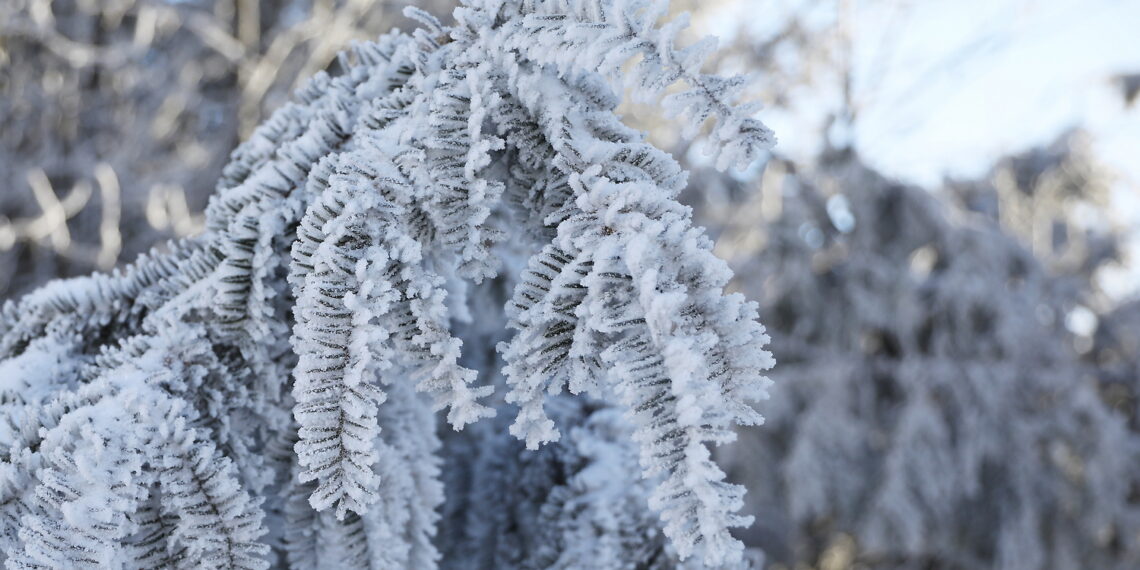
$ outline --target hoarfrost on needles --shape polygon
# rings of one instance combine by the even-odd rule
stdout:
[[[340,56],[341,75],[319,74],[235,151],[208,209],[206,233],[156,250],[119,272],[57,282],[4,307],[0,323],[3,424],[0,536],[8,567],[140,566],[421,568],[444,565],[603,567],[744,564],[743,545],[728,530],[751,522],[739,515],[744,489],[728,483],[706,446],[734,440],[733,426],[762,423],[750,403],[765,398],[772,361],[754,304],[723,292],[731,273],[675,198],[687,178],[676,162],[619,121],[614,111],[626,89],[652,100],[677,81],[689,89],[667,98],[666,109],[686,115],[694,132],[708,119],[720,166],[747,164],[774,139],[736,98],[742,82],[700,73],[709,42],[681,50],[673,45],[683,17],[659,27],[667,2],[630,0],[526,1],[472,0],[456,10],[450,26],[415,8],[407,11],[422,27],[355,46]],[[500,510],[494,499],[507,500],[507,509],[480,523],[472,510]],[[437,431],[432,410],[444,410],[452,430]],[[507,431],[525,441],[528,452],[501,435]]]

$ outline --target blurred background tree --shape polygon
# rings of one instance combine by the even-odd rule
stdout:
[[[190,235],[200,229],[205,203],[231,150],[308,77],[334,63],[336,53],[354,40],[373,38],[404,21],[399,4],[369,0],[12,0],[0,3],[0,149],[0,266],[12,269],[0,274],[0,298],[12,298],[51,278],[109,269],[169,237]],[[440,12],[449,10],[450,2],[438,1],[424,7]]]
[[[685,198],[717,241],[717,252],[738,271],[734,286],[760,302],[778,362],[774,398],[761,408],[770,425],[743,433],[744,445],[731,446],[732,476],[750,488],[748,508],[758,521],[742,538],[765,551],[771,568],[1140,568],[1140,266],[1134,258],[1140,247],[1140,109],[1135,105],[1140,52],[1120,28],[1140,16],[1140,10],[1108,2],[1010,0],[953,4],[835,0],[689,0],[673,7],[694,12],[693,37],[715,32],[727,47],[714,63],[722,71],[755,73],[754,95],[768,106],[761,115],[783,141],[764,165],[727,175],[711,170],[700,149],[681,145],[674,124],[650,119],[633,104],[623,112],[693,171]],[[0,297],[13,298],[48,279],[115,267],[167,237],[193,234],[228,152],[305,77],[334,64],[337,49],[403,24],[400,3],[365,0],[11,0],[0,4]],[[414,4],[443,15],[454,3],[434,0]]]
[[[949,73],[958,81],[987,81],[951,72],[1000,55],[999,45],[1023,38],[987,30],[986,17],[979,16],[977,37],[964,37],[943,57],[900,71],[895,63],[914,3],[773,2],[787,11],[782,25],[759,30],[723,59],[721,65],[755,70],[778,136],[793,135],[761,171],[726,177],[698,167],[688,195],[705,225],[718,234],[717,251],[737,268],[737,287],[760,302],[778,362],[766,428],[741,434],[746,443],[728,451],[735,477],[750,484],[749,508],[757,521],[746,538],[778,568],[999,568],[1003,569],[1132,568],[1140,564],[1140,443],[1136,428],[1137,346],[1134,272],[1136,184],[1102,158],[1102,134],[1133,121],[1127,99],[1107,100],[1117,116],[1088,120],[1090,130],[1063,125],[1047,138],[978,160],[973,172],[943,163],[942,176],[898,178],[921,170],[884,154],[882,136],[916,139],[909,124],[891,131],[878,116],[885,100],[903,116],[923,98],[936,110],[970,87],[949,84],[938,76]],[[1107,99],[1123,81],[1104,72],[1096,83]],[[936,140],[917,154],[936,155],[954,144]],[[858,33],[871,19],[884,34]],[[979,128],[977,146],[994,145]],[[931,130],[948,128],[921,118]],[[977,118],[956,117],[976,128]]]

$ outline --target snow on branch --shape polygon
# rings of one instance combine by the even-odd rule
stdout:
[[[423,25],[410,35],[395,32],[341,54],[338,75],[319,74],[234,152],[208,208],[205,234],[154,251],[120,272],[52,283],[0,312],[0,448],[7,450],[0,465],[0,536],[11,567],[186,563],[210,567],[322,566],[431,567],[450,557],[436,531],[464,506],[444,501],[441,460],[468,469],[496,465],[469,451],[495,432],[480,426],[440,438],[431,411],[442,410],[455,430],[518,406],[511,432],[532,448],[558,440],[552,462],[613,461],[596,469],[641,470],[645,480],[622,490],[566,463],[579,490],[551,483],[547,504],[588,504],[622,492],[658,516],[631,516],[637,527],[603,539],[619,566],[673,558],[715,566],[743,564],[743,546],[728,530],[751,522],[738,514],[744,489],[726,482],[707,448],[734,440],[734,427],[763,422],[751,404],[767,397],[765,371],[773,365],[754,304],[723,292],[731,273],[676,197],[687,177],[673,157],[647,143],[615,115],[623,81],[637,97],[654,98],[678,80],[689,88],[666,99],[670,111],[687,111],[694,134],[709,117],[722,166],[747,163],[774,141],[748,104],[735,103],[741,82],[700,73],[708,42],[681,50],[673,45],[683,18],[658,27],[666,2],[606,1],[555,2],[472,0],[457,10],[451,26],[413,8],[407,13]],[[564,541],[591,537],[586,520],[563,519],[551,505],[527,533],[558,538],[562,554],[543,546],[530,559],[573,559],[582,555]],[[565,389],[583,402],[575,413],[549,413]],[[613,507],[599,505],[582,510],[602,520]],[[660,531],[671,540],[640,541]]]

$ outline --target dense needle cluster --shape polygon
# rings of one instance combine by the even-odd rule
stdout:
[[[742,564],[743,547],[728,531],[741,524],[742,488],[726,483],[707,446],[733,440],[733,427],[762,421],[749,403],[765,397],[771,360],[754,304],[722,292],[731,274],[675,197],[686,179],[677,162],[621,123],[614,110],[625,90],[652,99],[679,82],[688,88],[666,97],[666,108],[688,116],[694,133],[711,118],[710,135],[720,166],[746,164],[773,141],[769,131],[733,100],[741,81],[700,74],[708,43],[678,50],[672,42],[684,19],[658,27],[667,3],[641,0],[516,1],[473,0],[455,11],[453,26],[411,9],[423,26],[411,35],[393,33],[342,54],[337,75],[319,74],[235,151],[208,209],[205,234],[155,250],[120,272],[55,282],[4,308],[0,320],[0,543],[9,567],[436,567],[575,567],[666,567],[686,561],[712,566]],[[458,434],[437,428],[432,411],[442,409],[455,430],[503,412]],[[498,436],[517,409],[508,431],[540,452],[526,452]],[[508,511],[486,514],[496,500],[507,500]]]

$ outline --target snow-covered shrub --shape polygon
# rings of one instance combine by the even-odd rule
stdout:
[[[712,118],[710,137],[722,165],[749,163],[773,138],[733,96],[740,82],[699,73],[708,43],[678,50],[672,40],[683,19],[657,27],[665,2],[473,0],[455,11],[453,26],[411,9],[423,26],[411,35],[394,33],[341,54],[338,76],[319,74],[236,150],[208,207],[205,234],[155,250],[121,271],[51,283],[4,308],[0,320],[0,538],[8,567],[240,567],[349,568],[506,567],[667,567],[683,561],[710,566],[743,564],[743,546],[728,530],[742,525],[743,488],[727,483],[706,446],[734,440],[733,427],[762,421],[750,403],[766,396],[771,359],[754,304],[722,291],[731,274],[675,197],[686,175],[669,155],[647,144],[612,112],[625,89],[650,99],[678,81],[689,87],[666,97],[666,109],[687,113],[694,131]],[[435,409],[456,429],[503,412],[460,433],[436,429]],[[538,454],[502,437],[507,430],[532,449],[551,444]]]

